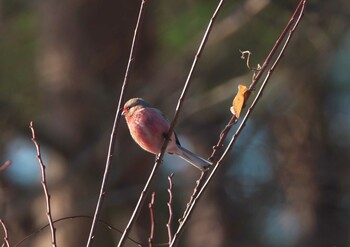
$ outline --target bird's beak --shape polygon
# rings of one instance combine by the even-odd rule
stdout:
[[[120,111],[122,111],[121,115],[124,116],[125,116],[125,112],[123,108],[120,108]]]

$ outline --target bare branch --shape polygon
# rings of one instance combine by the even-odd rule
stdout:
[[[153,242],[155,226],[154,214],[153,209],[155,197],[155,192],[153,192],[152,195],[151,202],[149,204],[150,215],[151,223],[151,228],[150,235],[148,239],[149,245],[149,247],[152,247],[153,246]]]
[[[0,225],[2,226],[4,233],[4,244],[2,245],[3,247],[5,243],[6,245],[6,247],[10,247],[10,244],[8,235],[8,231],[6,226],[3,220],[1,218],[0,221]]]
[[[306,0],[301,0],[299,4],[286,27],[277,41],[275,45],[270,53],[266,59],[262,68],[262,70],[267,68],[267,66],[271,60],[272,54],[274,54],[288,32],[289,34],[280,52],[275,61],[268,72],[254,100],[248,110],[246,114],[236,132],[231,139],[229,144],[220,158],[216,163],[212,171],[203,185],[197,195],[194,199],[186,215],[182,221],[181,221],[178,229],[174,236],[173,240],[170,246],[171,247],[176,245],[181,234],[187,221],[191,215],[198,201],[208,185],[212,178],[215,174],[218,168],[226,157],[228,153],[232,148],[237,139],[244,127],[252,111],[260,98],[265,87],[273,71],[283,55],[286,48],[289,43],[290,39],[299,23],[303,15],[306,2]],[[249,89],[253,89],[262,74],[261,69]],[[231,122],[235,121],[235,117],[233,116],[230,121]],[[298,14],[297,20],[295,21],[297,14]],[[223,138],[220,136],[220,140]],[[292,28],[292,23],[294,25]]]
[[[176,108],[174,117],[170,125],[167,137],[170,137],[173,132],[176,123],[181,109],[184,101],[184,99],[189,87],[194,70],[197,64],[199,58],[205,45],[212,27],[214,21],[222,5],[223,0],[221,0],[218,5],[214,13],[211,18],[203,37],[194,59],[190,70],[185,83],[181,94],[178,100],[177,106]],[[157,157],[156,161],[154,165],[151,173],[140,196],[136,206],[130,219],[118,244],[118,247],[124,246],[125,239],[128,235],[134,222],[136,219],[142,206],[149,191],[150,185],[152,184],[155,174],[159,167],[170,139],[166,137],[162,145],[161,151]]]
[[[174,173],[172,173],[172,174],[168,176],[169,184],[168,192],[169,194],[169,201],[167,203],[168,208],[169,212],[169,217],[168,221],[166,225],[168,233],[168,235],[169,245],[170,245],[172,238],[171,224],[173,216],[172,205],[173,194],[172,193],[173,183],[172,179],[174,175]]]
[[[117,133],[118,128],[121,116],[122,109],[122,103],[124,102],[125,94],[128,84],[129,73],[131,68],[131,66],[134,60],[134,50],[136,42],[138,37],[139,31],[139,26],[140,26],[144,11],[143,12],[146,1],[142,0],[136,25],[133,38],[128,62],[121,91],[119,98],[119,102],[111,134],[106,163],[98,200],[95,210],[94,216],[89,235],[87,245],[85,246],[89,247],[94,239],[94,235],[96,230],[96,223],[98,220],[102,206],[106,193],[106,185],[108,180],[111,163],[112,158],[114,153],[114,149]]]
[[[179,114],[181,108],[185,97],[188,90],[193,73],[197,65],[197,62],[203,50],[208,38],[212,28],[214,22],[221,8],[224,1],[225,0],[220,0],[210,20],[199,47],[196,54],[191,67],[181,94],[178,101],[174,117],[171,124],[169,131],[168,136],[171,136],[172,133],[175,125],[177,121]]]
[[[300,18],[303,15],[304,7],[307,1],[305,0],[301,0],[298,5],[298,6],[292,16],[285,28],[282,32],[280,36],[271,50],[257,74],[254,81],[253,82],[250,86],[249,89],[250,91],[254,90],[254,89],[260,78],[262,76],[270,62],[273,56],[277,51],[279,46],[290,30],[295,31],[291,27],[295,21],[295,19],[300,11],[302,11],[300,14]],[[298,24],[300,19],[299,18],[296,23],[295,28]]]
[[[212,33],[211,38],[207,45],[216,45],[229,37],[234,33],[245,26],[247,22],[249,22],[254,16],[258,14],[267,6],[271,3],[271,0],[245,0],[237,9],[218,23]]]
[[[41,155],[41,151],[40,146],[36,139],[35,131],[34,128],[32,120],[29,125],[30,130],[31,128],[32,136],[32,141],[34,144],[36,148],[37,154],[37,158],[39,162],[41,170],[41,182],[44,192],[46,200],[46,204],[47,216],[49,223],[51,232],[51,236],[52,246],[55,247],[57,246],[56,241],[56,230],[52,219],[51,208],[50,196],[47,185],[46,177],[46,173],[45,171],[46,167],[43,162]]]
[[[131,216],[127,225],[124,230],[124,231],[120,240],[119,239],[118,247],[121,247],[124,243],[132,227],[132,226],[138,215],[145,200],[148,193],[150,187],[154,179],[156,173],[160,166],[161,162],[161,158],[163,157],[165,151],[165,147],[157,157],[154,165],[146,183],[142,191],[134,210],[132,216]]]
[[[278,48],[281,44],[281,43],[289,32],[294,30],[298,24],[300,19],[303,15],[303,11],[299,16],[298,19],[293,28],[291,30],[291,27],[295,20],[296,16],[301,10],[304,11],[304,7],[307,1],[301,0],[298,5],[298,6],[292,16],[288,23],[268,55],[265,60],[262,66],[257,70],[257,74],[253,77],[254,79],[250,86],[249,85],[249,90],[247,96],[247,100],[258,82],[270,63],[273,56],[277,52]],[[223,146],[224,141],[226,138],[232,126],[237,122],[237,118],[233,115],[224,129],[221,133],[218,143],[213,147],[213,151],[209,159],[210,161],[214,161],[217,156],[218,152]]]

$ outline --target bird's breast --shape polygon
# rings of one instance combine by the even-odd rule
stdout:
[[[133,115],[127,120],[130,132],[133,138],[141,147],[147,151],[155,154],[159,154],[164,138],[164,133],[168,133],[167,132],[169,128],[169,124],[165,118],[155,109],[149,108],[145,108],[135,111]]]

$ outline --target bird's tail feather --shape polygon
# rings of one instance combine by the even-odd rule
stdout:
[[[209,169],[207,168],[213,164],[209,161],[197,155],[186,149],[181,146],[178,145],[179,149],[182,152],[176,154],[194,166],[202,171]]]

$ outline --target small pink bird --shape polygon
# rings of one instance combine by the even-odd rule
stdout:
[[[124,115],[131,135],[137,144],[138,144],[145,150],[156,155],[160,153],[163,142],[170,127],[169,123],[161,112],[157,109],[152,107],[141,98],[132,98],[125,103],[122,114]],[[170,154],[176,154],[194,166],[204,172],[212,163],[201,157],[182,147],[175,133],[173,132],[167,147],[166,152]]]

